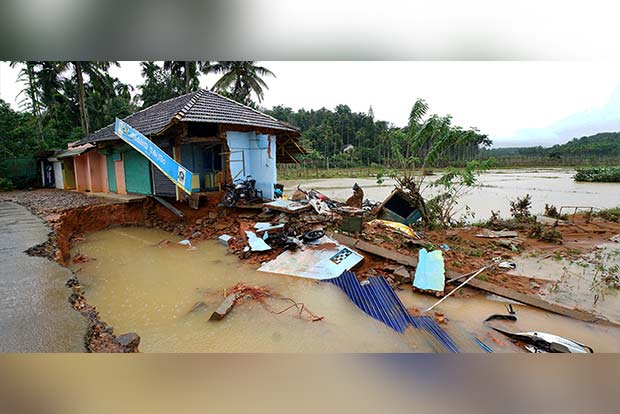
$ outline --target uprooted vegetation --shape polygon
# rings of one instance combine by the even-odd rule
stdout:
[[[531,195],[527,194],[522,197],[518,197],[514,200],[510,200],[510,212],[512,217],[518,222],[527,222],[531,216]]]
[[[450,149],[459,146],[478,145],[482,136],[474,129],[466,130],[453,126],[451,116],[441,117],[433,114],[424,120],[429,108],[424,100],[417,100],[412,108],[409,118],[408,135],[403,138],[405,144],[404,148],[395,145],[392,151],[399,169],[388,174],[395,179],[397,188],[409,195],[419,210],[424,224],[431,227],[448,227],[460,224],[464,224],[465,220],[473,218],[473,213],[466,206],[460,209],[459,200],[466,194],[479,184],[478,177],[481,173],[491,168],[493,160],[467,162],[464,168],[450,168],[440,177],[434,180],[428,178],[434,175],[431,171],[432,167],[445,160]],[[461,217],[456,216],[464,211]]]
[[[534,222],[531,226],[528,232],[528,236],[532,238],[551,243],[562,244],[563,238],[562,233],[556,229],[552,227],[545,226],[540,223]]]
[[[595,256],[595,274],[592,281],[591,290],[604,294],[604,288],[613,289],[620,289],[620,267],[617,263],[613,264],[609,264],[620,256],[620,249],[616,249],[605,254],[597,253]]]

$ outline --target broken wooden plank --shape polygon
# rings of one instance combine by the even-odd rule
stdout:
[[[182,211],[181,211],[175,207],[170,203],[162,198],[158,196],[152,195],[151,197],[157,201],[163,206],[169,210],[178,217],[182,218],[184,216]]]
[[[334,233],[332,237],[340,243],[352,248],[355,248],[384,258],[408,266],[417,267],[418,262],[417,258],[399,253],[373,244],[362,240],[358,240],[354,238],[337,233]]]
[[[279,199],[274,201],[262,204],[262,208],[267,208],[273,210],[281,211],[290,214],[294,214],[298,213],[312,209],[312,206],[309,204],[304,204],[297,202],[283,199]]]
[[[476,237],[487,238],[506,238],[517,237],[518,235],[516,231],[508,230],[493,231],[491,230],[485,230],[475,235]]]
[[[593,323],[597,323],[614,326],[620,326],[620,324],[610,321],[601,316],[593,314],[583,310],[568,308],[561,305],[548,302],[541,298],[522,293],[478,279],[473,279],[468,284],[468,286],[528,305],[561,315],[586,322]],[[458,273],[454,272],[446,272],[451,278],[446,282],[451,283],[460,278]]]
[[[232,293],[234,294],[229,294],[213,313],[209,320],[220,320],[224,318],[231,310],[235,304],[238,298],[238,293]]]

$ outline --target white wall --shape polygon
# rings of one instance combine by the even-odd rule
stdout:
[[[55,187],[59,189],[64,189],[64,183],[62,171],[62,163],[59,161],[54,161],[53,164],[53,168],[55,180]]]
[[[275,136],[261,135],[254,132],[245,132],[227,131],[227,143],[231,152],[230,159],[230,168],[233,179],[242,179],[250,175],[252,179],[256,179],[256,185],[257,189],[262,190],[264,197],[273,199],[274,193],[274,185],[277,181],[276,156],[276,140]],[[245,176],[243,173],[243,165],[245,165]],[[240,161],[244,159],[244,164]]]

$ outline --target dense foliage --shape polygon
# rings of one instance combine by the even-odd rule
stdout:
[[[132,86],[123,83],[109,74],[111,66],[118,66],[118,62],[98,61],[85,62],[81,61],[17,61],[10,64],[20,68],[18,81],[21,86],[19,97],[19,111],[15,111],[5,102],[0,100],[0,158],[7,159],[30,157],[43,150],[66,148],[67,144],[114,122],[115,117],[122,118],[142,108],[199,89],[200,85],[198,76],[202,73],[221,73],[222,77],[217,84],[220,92],[241,102],[253,105],[252,96],[262,99],[263,91],[268,88],[260,76],[272,74],[268,69],[256,65],[251,61],[243,61],[241,66],[228,62],[188,61],[165,61],[161,64],[153,62],[140,62],[143,81],[132,98]]]
[[[575,181],[594,182],[620,182],[620,167],[611,167],[607,168],[603,167],[596,167],[594,168],[579,168],[576,173],[574,177]]]
[[[13,65],[21,65],[18,82],[22,84],[20,107],[21,111],[14,111],[5,101],[0,101],[0,156],[7,158],[29,157],[42,150],[64,148],[68,142],[74,141],[84,136],[87,131],[93,131],[112,123],[115,117],[125,117],[137,109],[131,102],[131,87],[110,76],[108,72],[111,62],[31,62],[13,62]]]

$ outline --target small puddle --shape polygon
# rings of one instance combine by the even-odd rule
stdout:
[[[81,268],[78,274],[87,299],[101,314],[102,319],[115,328],[115,333],[136,332],[142,338],[140,350],[146,352],[413,352],[402,336],[361,312],[336,286],[305,279],[257,272],[254,267],[241,263],[235,255],[229,255],[217,241],[209,240],[199,243],[194,251],[176,244],[166,247],[157,247],[158,243],[165,239],[179,241],[178,237],[161,230],[129,227],[112,229],[90,234],[73,248],[73,254],[81,253],[95,260],[70,266],[75,270]],[[314,313],[326,318],[320,322],[311,322],[297,318],[293,309],[282,315],[272,314],[258,302],[252,301],[239,304],[221,321],[208,321],[211,314],[223,300],[223,291],[241,281],[251,286],[267,286],[281,295],[303,303]],[[291,304],[283,301],[269,301],[270,306],[277,312]],[[189,310],[199,301],[205,301],[206,307],[188,314]]]

